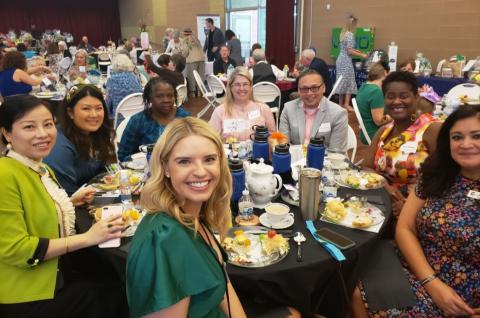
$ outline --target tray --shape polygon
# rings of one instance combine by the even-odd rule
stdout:
[[[239,226],[237,227],[232,227],[227,234],[227,238],[235,238],[235,232],[239,230],[244,231],[244,236],[251,241],[249,248],[234,245],[232,248],[227,247],[225,239],[222,245],[228,255],[228,262],[233,265],[248,268],[257,268],[269,266],[279,262],[286,257],[290,248],[287,240],[283,252],[277,250],[267,254],[263,250],[263,244],[261,237],[262,233],[265,237],[263,240],[269,239],[267,238],[268,228],[257,226]]]

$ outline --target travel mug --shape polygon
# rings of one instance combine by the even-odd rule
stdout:
[[[319,207],[321,200],[321,193],[319,189],[320,184],[321,180],[321,171],[317,169],[313,168],[304,168],[300,171],[299,182],[300,208],[302,216],[304,220],[317,220],[319,216]]]

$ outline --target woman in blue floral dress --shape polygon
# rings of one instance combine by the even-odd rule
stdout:
[[[336,76],[337,80],[342,75],[342,79],[336,91],[339,95],[339,105],[350,111],[354,111],[350,104],[351,94],[357,94],[357,86],[355,78],[355,74],[352,61],[351,56],[355,56],[366,59],[367,55],[354,48],[355,44],[355,38],[354,34],[357,23],[357,18],[352,15],[348,17],[347,25],[341,30],[339,42],[340,51],[336,61]]]
[[[404,259],[404,269],[416,298],[416,304],[408,308],[392,308],[373,312],[369,310],[368,295],[365,291],[364,286],[360,284],[354,295],[354,307],[355,317],[422,317],[467,316],[480,317],[480,137],[480,107],[466,106],[461,108],[448,117],[439,133],[436,151],[427,159],[422,167],[422,175],[415,193],[411,193],[405,204],[399,219],[396,231],[396,241]],[[363,301],[364,308],[357,305]]]

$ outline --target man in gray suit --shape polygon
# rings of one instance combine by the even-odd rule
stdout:
[[[348,118],[347,111],[335,103],[331,102],[324,97],[325,85],[322,76],[314,70],[308,70],[298,76],[297,81],[297,88],[300,98],[296,99],[285,104],[280,120],[280,132],[287,135],[291,144],[307,144],[311,138],[323,136],[325,139],[325,144],[327,148],[346,152],[347,148]]]

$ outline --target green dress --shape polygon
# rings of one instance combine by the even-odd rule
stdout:
[[[227,289],[223,270],[211,250],[205,243],[198,233],[195,237],[193,230],[182,225],[176,220],[165,213],[160,212],[146,215],[141,222],[136,232],[129,250],[127,264],[127,296],[130,309],[130,317],[140,317],[170,307],[186,297],[191,296],[188,313],[188,318],[205,317],[227,317],[219,306]]]
[[[371,111],[373,109],[384,108],[384,98],[382,90],[377,85],[373,84],[365,83],[360,88],[357,94],[356,101],[364,124],[371,141],[379,127],[375,123],[372,116]],[[367,144],[365,137],[362,130],[360,138],[362,143]]]

